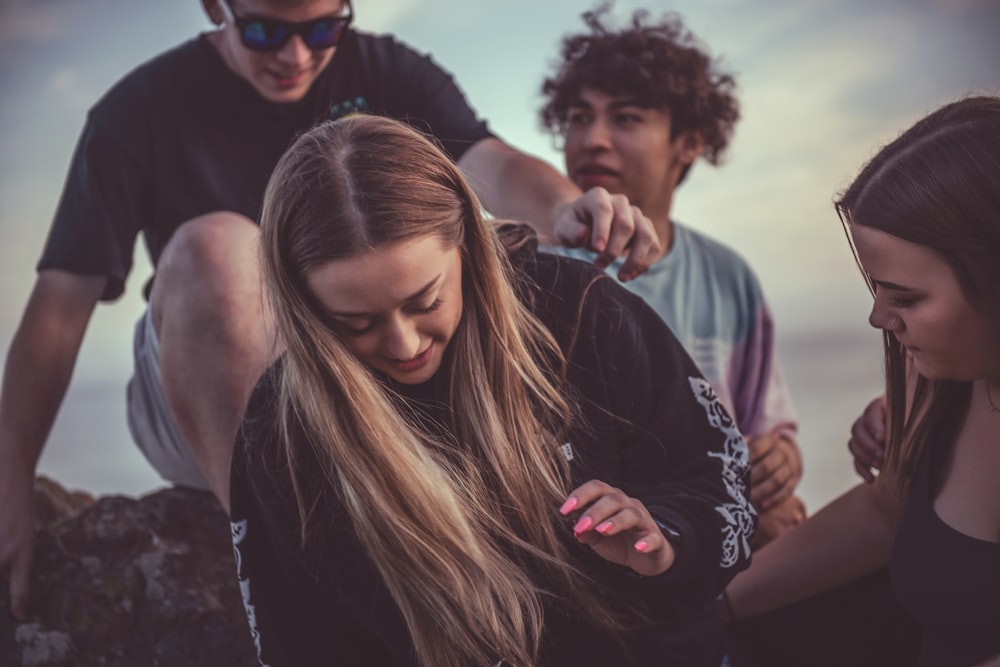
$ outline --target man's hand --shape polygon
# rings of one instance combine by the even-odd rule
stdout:
[[[640,276],[661,254],[660,242],[652,223],[637,207],[632,205],[624,195],[612,194],[600,187],[594,187],[576,199],[557,206],[553,217],[553,231],[559,243],[571,247],[583,247],[598,253],[595,263],[602,269],[627,252],[627,256],[618,274],[618,279],[624,282]]]
[[[751,465],[751,502],[758,511],[763,512],[767,511],[791,497],[803,474],[801,458],[796,444],[787,437],[777,433],[768,433],[751,438],[748,442]]]
[[[798,496],[792,495],[779,504],[760,514],[757,529],[751,542],[752,549],[756,550],[792,529],[805,520],[807,513],[805,505]]]
[[[26,618],[34,544],[33,489],[33,475],[24,473],[22,465],[9,465],[10,461],[3,461],[0,465],[0,575],[7,579],[9,586],[10,610],[15,619],[23,622]]]
[[[872,400],[852,426],[848,447],[854,458],[854,466],[859,475],[868,483],[874,483],[876,475],[874,471],[879,471],[884,464],[884,458],[886,427],[886,402],[884,395]]]
[[[23,621],[27,606],[34,541],[33,490],[35,466],[69,383],[77,354],[92,312],[106,285],[105,277],[80,275],[57,270],[42,270],[39,274],[20,324],[8,351],[0,396],[0,576],[6,576],[9,583],[12,614]]]

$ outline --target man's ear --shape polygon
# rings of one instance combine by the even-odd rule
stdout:
[[[705,141],[701,132],[695,131],[689,131],[682,134],[679,138],[679,160],[684,164],[690,165],[702,154],[705,148]]]
[[[212,23],[216,26],[221,26],[225,20],[225,16],[219,4],[219,0],[201,0],[202,5],[205,12]]]

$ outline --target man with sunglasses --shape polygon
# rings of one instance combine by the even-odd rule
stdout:
[[[403,119],[436,137],[472,180],[485,206],[496,216],[528,220],[558,242],[589,245],[610,261],[629,247],[623,277],[641,274],[659,245],[650,223],[622,195],[582,191],[549,166],[504,144],[472,110],[454,82],[433,60],[388,36],[375,36],[351,29],[356,8],[347,0],[201,0],[206,12],[219,29],[199,36],[138,67],[116,84],[89,112],[38,269],[38,278],[8,354],[0,403],[0,573],[9,576],[11,608],[17,618],[24,619],[34,534],[31,501],[35,466],[70,379],[84,333],[97,302],[118,298],[130,269],[136,238],[142,233],[156,276],[146,287],[149,306],[135,328],[135,372],[128,388],[128,419],[133,438],[159,473],[170,482],[211,489],[227,508],[229,460],[235,430],[250,390],[275,353],[258,273],[256,218],[271,169],[294,137],[318,121],[364,111]]]

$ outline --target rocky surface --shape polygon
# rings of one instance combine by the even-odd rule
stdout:
[[[26,623],[12,622],[5,582],[0,583],[0,665],[22,665],[29,667],[242,666],[257,665],[236,579],[228,520],[210,493],[183,488],[170,488],[139,499],[116,496],[94,499],[85,494],[68,492],[53,482],[40,476],[36,482],[37,539],[31,598]]]

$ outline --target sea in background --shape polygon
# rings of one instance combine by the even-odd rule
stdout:
[[[859,481],[846,446],[850,424],[868,401],[881,390],[882,377],[880,336],[874,331],[855,334],[834,334],[819,330],[797,332],[780,339],[779,349],[800,420],[800,435],[805,461],[805,473],[798,492],[810,510],[814,511]],[[164,486],[131,441],[125,418],[125,385],[129,374],[118,373],[73,384],[40,462],[39,473],[53,478],[69,488],[81,489],[97,495],[111,494],[142,495]]]

